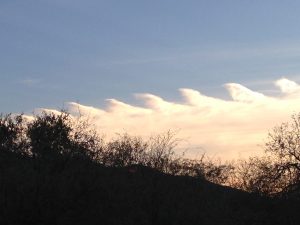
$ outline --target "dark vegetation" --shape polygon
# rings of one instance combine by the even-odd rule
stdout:
[[[104,141],[89,125],[85,120],[74,119],[66,111],[58,115],[44,113],[27,122],[22,115],[14,116],[10,115],[0,116],[0,224],[29,225],[107,224],[138,225],[149,224],[173,225],[180,224],[210,224],[214,225],[257,224],[300,224],[299,208],[300,198],[300,116],[294,115],[291,123],[285,123],[271,131],[266,146],[266,156],[228,163],[223,163],[203,157],[197,160],[191,160],[175,154],[174,149],[178,141],[172,132],[152,137],[146,140],[124,134],[108,142]]]

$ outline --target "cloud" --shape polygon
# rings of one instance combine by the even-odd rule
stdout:
[[[228,90],[233,100],[237,102],[242,102],[249,103],[253,102],[262,101],[266,99],[266,98],[267,97],[260,93],[252,91],[249,89],[239,84],[233,83],[229,83],[225,84],[225,86]]]
[[[89,117],[99,132],[111,137],[118,133],[128,132],[130,134],[135,135],[146,136],[166,131],[170,129],[179,131],[177,136],[183,140],[181,147],[188,150],[187,155],[193,157],[202,154],[204,150],[207,154],[227,159],[259,154],[263,152],[262,146],[267,136],[269,130],[283,122],[289,120],[290,116],[294,113],[300,112],[300,86],[296,83],[285,78],[283,78],[273,83],[281,90],[281,96],[277,97],[267,96],[261,93],[253,91],[239,84],[233,83],[223,85],[228,91],[233,100],[225,100],[204,95],[196,90],[185,88],[179,89],[182,96],[182,102],[173,102],[167,101],[160,97],[149,93],[135,94],[135,97],[143,101],[143,106],[136,106],[119,101],[115,99],[107,99],[107,106],[103,109],[71,102],[67,103],[67,107],[72,115],[76,116],[80,115]]]
[[[38,85],[41,81],[40,79],[31,78],[27,78],[27,79],[20,80],[19,82],[24,85],[28,87],[34,87]]]
[[[296,82],[289,80],[285,78],[283,78],[281,79],[276,81],[275,84],[279,87],[282,92],[282,93],[289,94],[299,93],[300,91],[300,87]]]

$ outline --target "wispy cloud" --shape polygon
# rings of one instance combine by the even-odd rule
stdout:
[[[166,63],[172,63],[183,62],[188,63],[197,61],[200,62],[202,61],[216,63],[216,62],[241,61],[257,59],[263,60],[267,62],[271,59],[292,59],[290,58],[298,59],[300,55],[300,42],[294,42],[289,44],[275,43],[271,43],[262,45],[250,46],[235,46],[219,48],[211,46],[206,48],[199,46],[191,46],[183,48],[170,49],[162,51],[161,49],[144,49],[149,53],[141,55],[137,53],[136,57],[128,57],[128,55],[114,60],[101,60],[100,62],[97,60],[92,63],[100,67],[105,66],[115,66],[138,65],[143,64]]]
[[[18,82],[28,87],[34,87],[38,86],[41,82],[41,80],[36,78],[25,78],[27,79],[23,79]]]
[[[155,133],[163,132],[169,129],[179,130],[178,137],[182,138],[187,141],[182,143],[190,150],[187,155],[194,156],[200,153],[205,149],[206,153],[229,159],[237,157],[258,154],[262,152],[262,147],[268,132],[271,128],[289,119],[292,114],[300,111],[300,87],[296,82],[283,78],[273,84],[281,90],[281,97],[267,96],[263,94],[249,89],[237,83],[229,83],[224,85],[233,99],[229,101],[204,95],[196,90],[185,88],[179,89],[183,99],[181,102],[173,102],[167,101],[160,97],[148,93],[136,94],[135,97],[141,99],[144,104],[143,106],[137,106],[129,104],[113,99],[107,99],[107,107],[103,109],[71,102],[68,103],[68,108],[73,115],[79,115],[88,116],[99,131],[110,137],[117,133],[127,132],[133,135],[139,135],[146,136]]]

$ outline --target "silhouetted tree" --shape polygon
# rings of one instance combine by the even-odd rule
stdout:
[[[43,112],[42,115],[37,115],[32,122],[28,124],[27,134],[30,141],[31,146],[31,150],[34,157],[39,158],[47,158],[52,157],[56,158],[61,155],[65,155],[70,154],[71,150],[71,146],[70,133],[72,129],[70,121],[70,115],[64,112],[56,116],[54,113],[47,113]]]
[[[277,192],[287,192],[299,187],[300,183],[300,113],[292,116],[291,122],[283,123],[279,126],[274,127],[272,131],[269,133],[269,137],[266,146],[266,153],[270,155],[270,159],[272,160],[273,164],[271,172],[271,175],[273,179],[271,184],[272,184]]]
[[[275,127],[269,132],[267,141],[265,145],[265,155],[262,157],[253,157],[246,160],[241,160],[234,164],[234,172],[230,177],[230,181],[228,180],[231,186],[251,192],[253,192],[265,195],[274,195],[286,193],[300,189],[300,114],[294,114],[292,118],[291,122],[287,122]]]
[[[59,114],[49,113],[44,112],[40,115],[35,116],[34,120],[27,125],[27,136],[30,142],[30,147],[33,157],[42,158],[50,158],[69,157],[94,160],[99,160],[102,149],[102,139],[97,134],[95,130],[89,128],[89,124],[87,124],[85,120],[81,120],[76,118],[72,118],[69,113],[63,111]]]
[[[23,154],[27,153],[28,152],[23,150],[26,148],[27,141],[25,131],[26,133],[26,127],[23,115],[12,116],[11,114],[5,115],[5,116],[1,114],[0,117],[0,151],[8,151]]]

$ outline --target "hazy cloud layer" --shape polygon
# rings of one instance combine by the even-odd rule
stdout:
[[[87,106],[72,102],[67,103],[68,108],[73,115],[77,115],[89,116],[99,131],[109,137],[117,133],[127,132],[133,135],[140,135],[145,136],[166,131],[169,129],[178,131],[178,137],[183,139],[181,147],[189,149],[187,155],[196,156],[200,154],[204,151],[208,154],[228,159],[234,157],[244,157],[250,155],[258,154],[262,152],[262,146],[269,130],[276,125],[288,120],[293,113],[300,112],[300,86],[296,83],[284,78],[273,83],[281,90],[281,96],[277,97],[267,96],[261,93],[253,91],[239,84],[233,83],[228,83],[224,85],[233,100],[228,101],[203,95],[199,91],[185,88],[179,89],[183,98],[183,102],[172,102],[166,101],[162,98],[148,93],[142,94],[136,94],[135,97],[142,100],[144,104],[143,106],[136,106],[124,103],[114,99],[107,99],[107,107],[103,109]]]

